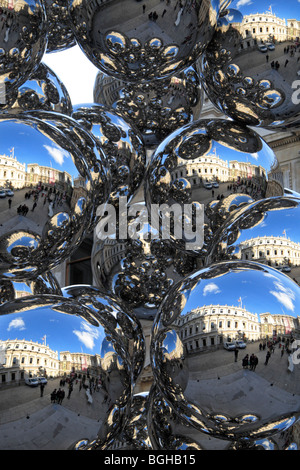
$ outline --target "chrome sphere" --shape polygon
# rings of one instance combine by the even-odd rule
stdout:
[[[146,162],[146,152],[143,140],[139,132],[118,113],[104,106],[96,104],[82,104],[74,106],[72,116],[76,120],[93,135],[98,143],[102,148],[106,157],[106,163],[110,169],[111,177],[111,193],[109,202],[117,207],[121,196],[126,197],[128,202],[130,202],[142,183],[144,177]]]
[[[190,67],[178,74],[167,79],[161,80],[156,80],[149,83],[139,83],[135,84],[122,81],[99,72],[96,79],[94,90],[94,101],[113,108],[127,120],[133,123],[136,128],[141,132],[144,142],[147,147],[157,146],[166,137],[172,132],[186,124],[192,121],[200,118],[200,114],[203,102],[203,94],[196,68]]]
[[[41,63],[36,70],[25,83],[18,88],[12,95],[10,100],[1,106],[2,111],[8,109],[9,112],[20,111],[25,111],[38,109],[57,112],[69,115],[72,113],[72,103],[68,92],[64,85],[52,70],[46,65],[46,64]]]
[[[64,0],[44,0],[47,17],[48,36],[48,40],[46,52],[49,53],[62,51],[70,48],[76,45],[76,41],[70,25],[70,19],[67,2]]]
[[[90,440],[94,439],[93,448],[104,449],[124,425],[124,419],[132,399],[134,379],[137,370],[136,366],[143,360],[143,338],[139,324],[127,311],[113,300],[88,286],[81,287],[75,286],[75,296],[72,285],[63,292],[63,296],[49,295],[38,295],[22,298],[2,304],[0,308],[0,347],[2,372],[8,383],[14,373],[14,380],[19,386],[15,392],[19,397],[10,401],[11,390],[1,388],[1,403],[6,404],[1,410],[1,425],[5,424],[5,436],[0,445],[1,449],[15,449],[16,443],[24,448],[30,449],[67,450],[84,435]],[[35,377],[44,377],[47,382],[42,391]],[[60,399],[59,389],[66,393]]]
[[[202,84],[208,97],[219,110],[236,121],[249,125],[267,128],[273,130],[279,130],[292,129],[300,123],[300,103],[298,97],[297,82],[299,47],[296,42],[296,35],[292,41],[288,33],[294,35],[293,23],[299,16],[300,10],[297,2],[293,2],[294,8],[294,16],[290,20],[287,13],[286,19],[278,19],[272,12],[258,13],[259,4],[253,8],[253,15],[243,16],[238,10],[229,10],[228,15],[220,19],[217,29],[211,42],[199,61]]]
[[[297,273],[297,268],[300,264],[300,243],[298,223],[300,212],[300,199],[292,197],[286,197],[282,196],[255,201],[246,205],[238,210],[219,228],[214,237],[211,251],[208,257],[208,262],[231,260],[248,260],[257,261],[281,269],[293,277]]]
[[[119,1],[91,2],[87,0],[69,0],[69,5],[72,27],[77,41],[83,51],[93,64],[103,72],[125,81],[135,82],[148,81],[168,77],[193,64],[203,52],[211,39],[216,27],[217,20],[226,2],[219,0],[200,0],[192,5],[190,1],[172,2],[163,3],[159,0],[141,3],[133,1]]]
[[[171,209],[172,205],[193,205],[197,208],[200,204],[211,212],[213,201],[229,200],[241,193],[254,199],[261,199],[268,194],[272,182],[272,171],[277,167],[277,158],[272,150],[256,132],[235,122],[221,119],[200,120],[184,126],[171,134],[160,144],[153,155],[147,170],[145,181],[145,198],[148,210],[156,204],[160,206],[166,203]],[[278,189],[279,195],[283,194],[283,188],[278,185]],[[180,247],[185,250],[185,244]]]
[[[188,276],[170,290],[160,307],[153,325],[151,349],[151,357],[154,379],[160,393],[178,416],[198,433],[200,439],[204,434],[221,439],[241,442],[269,438],[293,425],[299,417],[300,406],[299,369],[299,344],[298,335],[299,327],[300,287],[286,275],[270,267],[254,262],[229,261],[212,265]]]
[[[153,319],[158,307],[174,283],[180,280],[187,274],[196,269],[195,259],[181,252],[168,241],[159,238],[159,228],[152,224],[144,204],[132,204],[122,212],[122,220],[120,224],[115,225],[115,218],[106,217],[101,222],[100,226],[95,229],[92,253],[92,268],[94,284],[102,288],[111,295],[115,296],[134,310],[139,319]],[[107,236],[104,236],[103,226],[110,224]],[[121,234],[120,229],[126,229],[126,233]]]
[[[0,123],[1,145],[0,153],[4,179],[2,184],[6,189],[1,192],[0,259],[0,278],[19,280],[32,279],[58,265],[69,256],[81,242],[96,219],[96,204],[99,200],[96,188],[102,187],[104,195],[110,191],[107,181],[102,180],[102,185],[96,185],[92,171],[100,166],[100,161],[94,161],[94,167],[70,138],[57,127],[44,120],[25,114],[14,115],[1,114]],[[86,138],[87,151],[90,144]],[[51,117],[57,113],[49,113]]]
[[[21,84],[25,82],[38,66],[41,61],[47,45],[46,16],[44,5],[42,1],[24,0],[21,2],[13,2],[10,0],[3,0],[1,3],[1,18],[0,51],[1,62],[0,69],[0,106],[9,102],[11,95]]]

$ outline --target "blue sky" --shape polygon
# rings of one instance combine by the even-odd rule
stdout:
[[[298,0],[246,0],[233,0],[230,6],[232,8],[236,8],[244,14],[261,13],[268,11],[271,5],[273,13],[280,18],[291,19],[300,19],[300,1]]]
[[[11,340],[20,339],[31,340],[40,344],[44,344],[43,336],[46,336],[46,344],[54,351],[64,351],[93,354],[100,354],[101,346],[104,336],[104,332],[102,327],[96,327],[92,325],[79,316],[66,314],[57,312],[47,307],[42,307],[31,310],[0,316],[0,341],[9,339]]]

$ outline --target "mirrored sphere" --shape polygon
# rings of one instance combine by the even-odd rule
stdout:
[[[44,0],[46,10],[47,18],[48,36],[48,40],[46,52],[49,53],[53,52],[57,52],[68,49],[76,45],[76,41],[70,25],[70,20],[67,2],[64,0]]]
[[[200,74],[205,92],[214,105],[226,115],[237,121],[247,125],[264,127],[273,130],[279,130],[292,129],[299,124],[300,112],[300,106],[297,79],[299,68],[299,45],[295,26],[300,17],[300,10],[298,2],[293,2],[291,9],[286,5],[286,13],[283,18],[278,18],[274,6],[274,14],[271,9],[263,13],[257,0],[253,5],[253,14],[243,16],[238,10],[229,10],[227,16],[221,18],[211,42],[199,61],[201,71]]]
[[[2,110],[9,109],[9,112],[20,111],[25,111],[39,109],[57,112],[69,115],[72,113],[72,103],[68,92],[64,85],[52,70],[46,65],[46,64],[41,63],[36,70],[25,83],[12,93],[11,99],[4,104],[0,106]]]
[[[222,439],[242,442],[247,439],[254,441],[271,437],[295,424],[299,416],[299,331],[300,288],[292,279],[277,270],[255,262],[231,261],[213,264],[186,277],[172,288],[161,305],[153,325],[151,348],[152,371],[160,393],[178,416],[199,433],[199,438],[204,434]]]
[[[30,74],[33,73],[40,63],[47,46],[46,17],[44,5],[41,0],[26,0],[16,2],[9,0],[3,0],[0,7],[1,11],[0,54],[0,103],[5,104],[10,98],[11,93],[29,78]]]
[[[158,145],[168,135],[175,130],[192,121],[200,118],[203,100],[203,94],[196,68],[190,67],[182,72],[164,80],[156,80],[149,83],[134,83],[125,82],[99,72],[96,79],[94,90],[94,101],[101,104],[111,107],[124,116],[126,120],[131,121],[142,134],[146,146],[150,147]]]
[[[229,210],[230,200],[240,194],[255,200],[265,197],[271,188],[273,192],[283,194],[283,189],[280,185],[273,187],[272,171],[278,167],[277,159],[273,151],[256,132],[235,122],[221,119],[200,120],[184,126],[171,134],[160,144],[151,159],[145,179],[145,198],[148,210],[156,204],[160,206],[166,204],[170,207],[175,204],[184,207],[191,204],[198,208],[200,203],[209,213],[214,212],[212,203],[224,200],[227,207],[226,211],[222,211],[224,216]],[[181,248],[186,249],[184,243]]]
[[[0,424],[2,437],[0,447],[7,450],[20,448],[44,450],[68,450],[83,436],[90,440],[94,439],[94,448],[103,449],[120,430],[132,398],[134,370],[133,364],[143,356],[142,338],[140,328],[136,321],[114,301],[98,293],[94,298],[85,296],[88,306],[74,299],[71,286],[63,296],[47,295],[31,296],[2,304],[0,308],[0,344],[2,384],[0,389],[1,399],[1,413]],[[11,388],[12,383],[19,386]]]
[[[129,203],[137,191],[144,177],[146,161],[146,152],[143,140],[138,130],[125,120],[122,115],[102,105],[96,104],[82,104],[74,106],[73,110],[72,117],[93,135],[102,148],[105,155],[107,164],[110,169],[111,177],[111,193],[109,202],[116,207],[119,205],[119,198],[124,196]]]
[[[16,300],[16,299],[26,297],[32,295],[48,295],[46,294],[62,295],[62,292],[58,282],[55,277],[50,271],[46,273],[38,276],[35,279],[22,282],[14,281],[7,279],[1,279],[0,284],[0,308],[3,303]]]
[[[93,177],[91,173],[93,168],[73,141],[55,126],[50,123],[29,115],[14,115],[1,114],[0,125],[1,147],[0,151],[2,184],[5,189],[1,191],[0,232],[0,277],[16,280],[32,279],[37,275],[48,271],[66,259],[82,241],[95,218],[97,197]],[[104,190],[107,182],[103,182]]]
[[[186,0],[180,2],[172,1],[164,3],[159,0],[141,3],[133,1],[120,1],[90,2],[86,0],[69,0],[70,11],[72,26],[76,39],[83,51],[93,64],[105,73],[126,81],[135,82],[148,81],[167,77],[193,64],[203,51],[211,39],[216,26],[219,15],[224,3],[229,3],[218,0],[202,0],[192,3]]]
[[[195,259],[179,250],[168,240],[162,240],[159,236],[159,229],[152,224],[144,203],[128,205],[122,213],[121,224],[115,225],[116,219],[107,217],[103,219],[102,224],[109,225],[107,237],[103,236],[102,226],[95,230],[91,261],[94,284],[105,289],[105,291],[115,296],[131,307],[139,318],[153,319],[158,307],[170,289],[172,285],[196,269]]]
[[[213,247],[208,257],[208,263],[217,261],[232,260],[251,260],[272,266],[286,273],[292,277],[297,278],[300,264],[299,233],[300,199],[292,197],[273,197],[250,203],[238,210],[223,224],[215,235],[212,245]]]

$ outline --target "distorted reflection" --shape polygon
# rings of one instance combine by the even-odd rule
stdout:
[[[268,438],[292,426],[299,416],[299,362],[297,358],[300,333],[300,326],[298,313],[300,298],[300,288],[293,280],[275,269],[256,263],[243,261],[213,264],[188,276],[171,290],[160,307],[153,328],[151,351],[153,373],[161,394],[180,418],[194,429],[197,442],[203,433],[222,439],[242,441],[247,438],[253,441],[262,438]]]

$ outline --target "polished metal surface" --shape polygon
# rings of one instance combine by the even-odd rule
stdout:
[[[45,7],[47,16],[48,38],[46,53],[50,53],[62,51],[70,48],[76,45],[76,41],[70,25],[70,17],[68,9],[68,3],[64,0],[43,0]]]
[[[67,89],[54,72],[45,64],[41,63],[36,70],[25,83],[12,93],[11,99],[1,106],[1,111],[8,110],[9,112],[35,110],[34,109],[58,112],[68,115],[71,115],[72,111],[72,103]]]
[[[69,0],[69,6],[73,32],[80,47],[92,63],[106,74],[114,76],[122,80],[132,82],[150,81],[167,77],[192,65],[203,52],[211,39],[216,27],[218,18],[226,4],[231,3],[218,0],[202,0],[193,3],[188,0],[180,1],[174,0],[164,3],[159,0],[141,3],[129,0],[125,0],[98,2],[90,2],[86,0]]]
[[[1,91],[0,110],[2,104],[9,102],[11,95],[19,86],[23,84],[36,69],[41,61],[47,46],[47,26],[45,8],[43,2],[39,0],[24,0],[16,2],[12,2],[8,0],[1,1],[1,21],[0,44],[0,79]]]
[[[287,8],[286,15],[281,20],[269,11],[265,13],[249,15],[245,18],[238,10],[230,9],[227,15],[219,20],[218,26],[209,45],[199,60],[202,83],[208,97],[220,111],[240,123],[276,130],[293,129],[299,125],[300,113],[300,106],[297,90],[299,45],[296,36],[293,40],[293,21],[297,22],[300,18],[300,10],[298,2],[293,2],[293,12]],[[257,1],[253,2],[253,13],[259,11],[261,2]],[[264,50],[258,49],[264,45]],[[266,27],[269,35],[265,33]]]
[[[6,434],[0,444],[1,449],[14,447],[13,430],[18,426],[18,432],[26,432],[26,421],[23,416],[25,404],[35,398],[37,405],[36,409],[27,408],[27,418],[35,423],[35,413],[47,412],[48,419],[48,437],[46,430],[43,439],[50,441],[53,437],[53,420],[56,428],[60,423],[60,413],[63,417],[67,408],[69,424],[67,438],[68,444],[65,450],[82,440],[85,432],[89,441],[93,439],[93,448],[104,449],[125,424],[125,418],[132,399],[134,381],[139,374],[144,360],[144,341],[140,324],[123,306],[91,286],[70,286],[63,290],[63,296],[51,295],[33,295],[2,304],[0,308],[0,334],[1,372],[8,382],[12,374],[19,391],[17,403],[9,403],[9,411],[2,409],[2,423],[6,421]],[[27,378],[42,377],[48,379],[45,387],[27,385]],[[52,398],[51,394],[55,389],[64,391],[65,395],[62,401]],[[2,387],[0,391],[3,405],[6,398],[6,389]],[[30,431],[37,434],[34,439],[39,439],[39,426]]]
[[[299,417],[300,404],[298,345],[300,288],[292,279],[275,269],[259,263],[243,261],[227,261],[213,264],[186,277],[172,288],[161,305],[153,325],[151,344],[151,357],[154,379],[161,395],[179,418],[194,429],[195,440],[200,442],[204,435],[241,444],[271,438],[278,433],[283,432],[295,423]],[[245,342],[246,349],[238,349],[236,360],[233,350],[226,350],[227,344],[235,341]],[[255,356],[259,359],[257,365],[251,360]],[[224,352],[216,353],[216,348],[222,348]]]
[[[2,183],[4,188],[12,193],[2,193],[1,203],[0,248],[0,277],[16,280],[34,279],[36,275],[44,273],[59,264],[71,254],[87,234],[87,230],[92,229],[96,220],[96,204],[105,202],[109,194],[109,182],[106,178],[105,167],[102,163],[100,154],[95,154],[96,146],[90,134],[83,130],[81,134],[76,134],[76,121],[73,129],[70,125],[72,119],[57,113],[38,111],[35,116],[26,113],[14,115],[2,114],[0,121],[1,147],[0,151],[1,159]],[[54,125],[56,118],[59,123],[61,119],[68,120],[69,125],[68,129],[70,136],[82,137],[81,144],[85,149],[85,153],[65,132]]]
[[[183,253],[167,240],[159,239],[159,233],[155,226],[151,225],[151,221],[145,206],[142,202],[141,204],[133,204],[125,208],[125,214],[128,221],[127,234],[126,238],[122,238],[119,231],[119,226],[104,239],[100,238],[95,230],[91,264],[94,284],[105,289],[106,292],[117,297],[127,305],[131,307],[139,318],[154,319],[158,307],[169,291],[172,285],[184,278],[184,276],[192,272],[196,267],[195,259],[187,254]],[[107,224],[110,219],[104,218],[103,225]]]
[[[141,133],[146,146],[150,148],[156,146],[173,131],[192,121],[199,119],[203,102],[203,93],[196,67],[191,66],[182,72],[164,80],[155,80],[148,83],[136,83],[132,84],[107,75],[101,72],[97,74],[94,90],[94,101],[113,108],[136,127]]]
[[[293,197],[273,197],[250,203],[244,206],[229,217],[216,233],[212,244],[212,248],[207,259],[207,263],[228,260],[252,260],[272,266],[287,273],[292,277],[300,263],[299,223],[300,199]]]
[[[207,220],[213,229],[223,222],[233,209],[238,207],[249,199],[257,200],[265,197],[273,184],[272,172],[277,171],[278,163],[275,153],[255,131],[232,121],[220,119],[202,120],[201,119],[184,126],[171,134],[158,146],[151,159],[145,179],[145,200],[149,211],[153,204],[166,205],[202,204],[205,208]],[[283,189],[279,183],[273,190],[279,195],[283,194]],[[184,242],[180,248],[185,250]]]
[[[105,106],[91,103],[92,104],[82,104],[74,106],[72,116],[83,128],[88,130],[95,138],[98,143],[102,147],[105,157],[105,161],[110,169],[111,177],[111,191],[109,203],[118,208],[120,197],[126,197],[128,203],[130,202],[139,188],[143,180],[146,167],[146,150],[140,133],[117,112]]]

